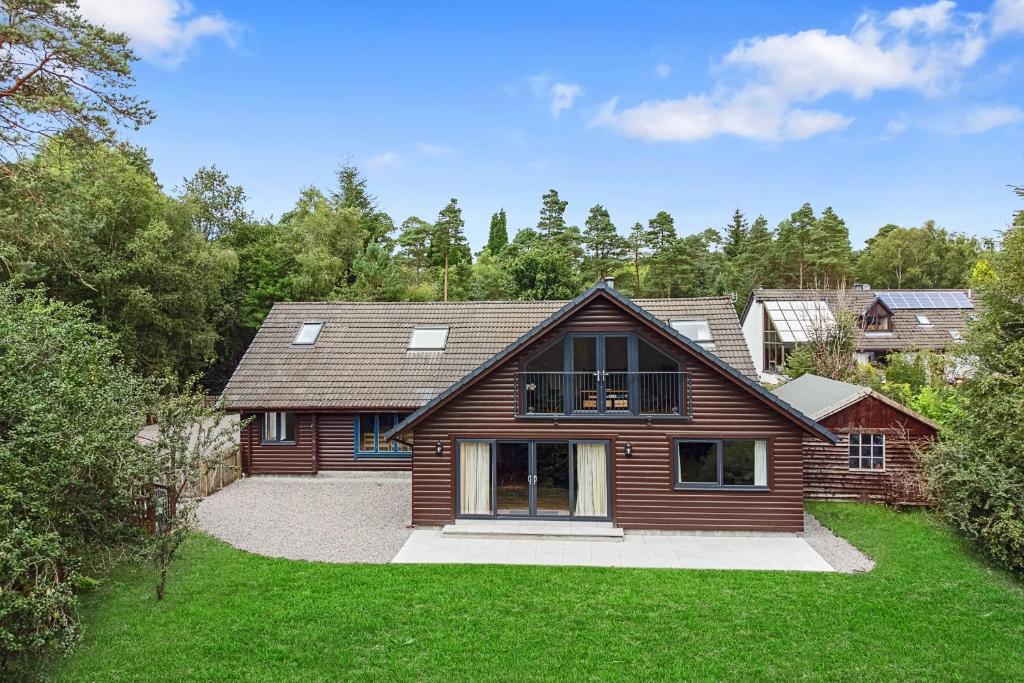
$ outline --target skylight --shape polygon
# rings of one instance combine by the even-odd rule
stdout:
[[[923,326],[931,325],[930,319],[925,315],[915,315],[916,319],[919,324]]]
[[[704,345],[709,344],[713,344],[714,340],[706,319],[686,319],[682,320],[672,320],[671,325],[675,330],[693,341]]]
[[[448,334],[449,328],[445,327],[415,327],[409,341],[408,350],[420,350],[439,351],[444,350]]]
[[[796,300],[794,301],[768,301],[764,303],[765,309],[780,338],[783,343],[806,342],[817,332],[822,332],[834,324],[834,318],[825,301],[814,301]]]
[[[308,321],[302,323],[292,343],[293,345],[308,346],[314,345],[324,325],[323,321]]]

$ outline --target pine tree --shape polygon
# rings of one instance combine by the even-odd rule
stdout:
[[[376,197],[368,192],[366,179],[361,176],[358,169],[349,158],[337,172],[338,188],[332,195],[332,201],[339,208],[353,208],[358,210],[362,216],[360,224],[367,234],[367,243],[374,242],[390,247],[388,235],[394,230],[394,224],[389,215],[381,211]]]
[[[496,256],[500,254],[508,242],[507,219],[505,210],[502,208],[500,211],[493,214],[490,223],[489,238],[486,246],[492,255]]]
[[[648,228],[646,232],[646,238],[649,247],[656,253],[665,249],[676,239],[676,235],[673,216],[665,211],[659,211],[656,216],[648,221]]]
[[[817,221],[812,206],[806,202],[801,208],[779,224],[777,235],[777,248],[780,268],[786,284],[802,289],[809,280],[808,263],[808,252],[811,235]]]
[[[813,269],[815,288],[830,288],[841,287],[849,276],[852,266],[852,250],[847,227],[844,220],[836,215],[831,207],[827,207],[815,224],[810,236],[808,257]]]
[[[641,271],[642,265],[646,262],[649,251],[649,245],[646,232],[641,222],[636,222],[631,229],[628,239],[628,250],[630,259],[634,270],[635,280],[635,286],[634,297],[642,296],[643,292],[643,287]]]
[[[554,241],[565,232],[566,228],[564,217],[568,202],[560,199],[557,190],[551,189],[542,196],[542,204],[537,229],[542,236],[550,241]]]
[[[667,211],[659,211],[655,217],[649,220],[646,235],[647,242],[652,252],[651,257],[650,280],[656,283],[651,292],[656,292],[665,297],[671,296],[673,281],[677,279],[675,273],[677,265],[673,248],[677,240],[672,216]]]
[[[358,299],[364,301],[397,301],[402,299],[406,289],[405,275],[388,252],[382,245],[371,242],[355,260],[353,266],[355,277],[353,292]]]
[[[743,249],[744,243],[749,231],[748,224],[741,210],[738,207],[734,212],[731,223],[727,226],[723,249],[723,251],[729,259],[735,259]]]
[[[588,279],[592,282],[608,275],[612,272],[626,251],[625,241],[617,232],[608,212],[602,205],[598,204],[591,208],[587,219],[582,237],[582,243],[585,250],[584,263],[584,270]]]
[[[414,215],[402,222],[397,240],[398,250],[397,257],[399,261],[413,272],[413,284],[419,286],[422,274],[430,265],[430,249],[434,226]]]
[[[471,261],[471,254],[469,246],[463,231],[464,227],[464,221],[456,198],[452,198],[448,204],[439,213],[431,238],[431,250],[439,266],[443,263],[443,301],[448,301],[449,289],[449,275],[452,267],[467,264]]]

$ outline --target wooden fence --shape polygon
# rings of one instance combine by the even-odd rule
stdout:
[[[238,479],[241,473],[241,449],[235,449],[233,453],[215,467],[203,473],[200,479],[200,496],[205,497],[217,491]]]

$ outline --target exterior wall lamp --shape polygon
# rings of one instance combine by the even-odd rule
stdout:
[[[625,457],[628,458],[632,458],[633,452],[633,448],[631,443],[627,442],[624,447]]]
[[[443,444],[439,439],[435,444],[435,454],[439,457],[443,455]]]

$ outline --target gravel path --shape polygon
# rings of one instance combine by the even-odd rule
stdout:
[[[816,552],[838,572],[849,573],[867,572],[874,568],[875,562],[870,558],[844,539],[837,536],[830,530],[822,525],[810,513],[805,511],[805,530],[803,538]]]
[[[241,479],[203,500],[198,512],[201,528],[206,532],[238,548],[262,555],[292,559],[350,563],[387,563],[394,557],[412,532],[407,528],[411,507],[411,487],[408,473],[375,473],[370,475],[307,478],[289,477],[256,477]]]

